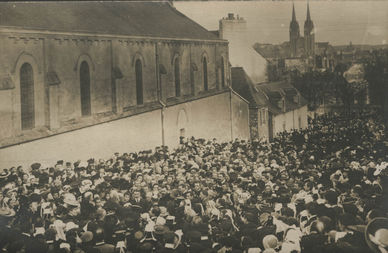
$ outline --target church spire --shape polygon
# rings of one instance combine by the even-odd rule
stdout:
[[[307,34],[309,34],[313,32],[314,26],[313,22],[311,18],[309,4],[309,2],[307,2],[307,15],[304,26],[305,30],[305,36],[307,32]]]
[[[296,17],[295,12],[294,4],[293,2],[292,16],[292,21],[296,21]]]
[[[309,6],[309,2],[307,2],[307,20],[310,21],[311,21],[310,13]]]
[[[304,25],[304,33],[305,47],[305,51],[306,55],[311,56],[313,56],[315,51],[315,37],[314,26],[310,13],[309,3],[307,0],[307,16]]]
[[[300,35],[299,25],[296,19],[295,8],[294,9],[294,4],[293,2],[292,11],[292,19],[290,23],[290,27],[289,31],[290,35],[290,55],[291,57],[295,57],[297,54],[297,46]]]

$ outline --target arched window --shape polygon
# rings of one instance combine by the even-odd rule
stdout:
[[[203,59],[203,74],[204,90],[207,91],[208,91],[208,79],[207,64],[207,60],[205,56]]]
[[[90,88],[90,74],[88,62],[84,61],[81,63],[80,70],[80,88],[81,106],[81,110],[82,116],[87,116],[91,115],[91,109]]]
[[[176,97],[179,97],[181,95],[180,84],[180,73],[179,58],[177,58],[175,59],[174,68],[174,73],[175,89],[175,93]]]
[[[139,105],[143,104],[143,86],[142,67],[142,62],[138,59],[137,58],[135,65],[136,83],[136,94],[137,104]]]
[[[34,78],[32,66],[28,63],[24,63],[20,70],[20,85],[21,107],[21,122],[22,130],[25,130],[34,128],[35,124],[34,100]]]
[[[198,68],[196,64],[195,63],[191,63],[190,72],[190,79],[191,91],[191,95],[194,95],[195,93],[195,74],[194,72],[198,71]]]
[[[223,88],[225,85],[225,68],[224,63],[224,59],[222,56],[221,61],[221,84]]]

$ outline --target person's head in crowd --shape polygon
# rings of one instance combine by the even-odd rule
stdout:
[[[338,203],[338,193],[333,190],[328,190],[330,191],[326,192],[325,197],[326,200],[329,205],[337,205]]]
[[[277,237],[274,235],[266,235],[263,239],[263,243],[262,241],[265,250],[268,249],[276,249],[279,245],[279,243]]]
[[[25,168],[15,166],[0,174],[0,215],[8,220],[5,224],[15,227],[19,234],[46,242],[45,244],[33,243],[27,247],[7,240],[1,246],[11,252],[44,250],[45,245],[57,245],[57,251],[70,252],[79,246],[90,249],[97,243],[108,241],[123,250],[130,245],[137,252],[151,252],[159,247],[174,251],[177,247],[190,248],[190,252],[202,252],[223,250],[227,252],[276,252],[284,244],[284,250],[298,244],[303,236],[313,236],[330,237],[337,248],[342,248],[337,242],[342,235],[360,232],[365,224],[371,223],[365,240],[373,249],[386,248],[384,221],[378,226],[371,222],[377,218],[387,216],[386,198],[383,194],[386,190],[386,176],[384,161],[388,158],[377,144],[374,135],[367,135],[361,119],[353,120],[353,124],[337,123],[342,126],[336,129],[333,122],[324,117],[313,120],[314,126],[302,131],[284,132],[271,142],[247,141],[236,140],[226,143],[218,143],[201,139],[182,139],[179,149],[169,150],[163,146],[151,151],[144,151],[137,153],[115,154],[109,160],[93,159],[73,163],[60,160],[51,167],[37,163]],[[370,120],[367,127],[380,129],[379,125]],[[358,147],[350,142],[359,140]],[[362,138],[353,139],[354,133]]]
[[[93,235],[93,236],[95,243],[100,243],[104,242],[105,235],[104,232],[104,228],[102,227],[97,227],[94,232]]]
[[[373,252],[381,252],[383,253],[388,251],[388,218],[384,217],[384,218],[379,217],[370,221],[367,225],[365,229],[365,239],[368,246]]]

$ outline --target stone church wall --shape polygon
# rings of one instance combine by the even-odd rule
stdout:
[[[37,161],[50,165],[61,159],[67,161],[85,160],[92,157],[98,159],[107,159],[115,152],[121,153],[152,149],[163,144],[163,138],[165,144],[172,148],[178,145],[180,136],[211,139],[215,138],[219,141],[230,141],[235,138],[249,140],[248,111],[248,103],[230,91],[223,91],[214,95],[167,107],[116,120],[111,121],[72,131],[0,149],[0,169],[21,164],[28,166]]]
[[[84,161],[92,157],[98,159],[106,159],[113,155],[114,152],[128,152],[149,149],[161,145],[161,131],[160,110],[154,111],[133,116],[68,132],[29,142],[0,149],[0,169],[18,165],[22,165],[29,166],[35,161],[49,165],[55,164],[56,160],[75,161],[79,159]]]
[[[162,103],[170,105],[178,104],[211,95],[226,89],[229,83],[228,46],[226,42],[216,42],[176,40],[107,37],[95,35],[75,35],[48,33],[38,33],[31,31],[8,31],[0,32],[0,52],[2,56],[0,63],[0,77],[2,83],[11,83],[11,87],[0,86],[1,109],[0,114],[0,147],[10,145],[102,123],[108,121],[150,111],[161,107],[158,96],[160,90]],[[35,129],[21,131],[20,80],[20,67],[26,61],[33,67],[34,80]],[[87,61],[90,72],[90,86],[91,116],[82,117],[81,112],[80,83],[80,66],[83,61]],[[143,105],[136,105],[136,86],[135,63],[137,59],[141,59],[143,74]],[[179,57],[180,65],[181,97],[175,97],[174,64],[175,57]],[[205,57],[207,61],[208,79],[208,91],[204,91],[203,72],[202,62]],[[221,87],[221,62],[223,58],[225,69],[225,87]],[[162,65],[166,72],[158,76]],[[50,73],[59,79],[55,81]]]
[[[35,101],[34,105],[35,115],[35,125],[38,127],[45,125],[45,115],[46,107],[44,80],[44,59],[43,55],[44,41],[38,38],[30,38],[26,36],[15,37],[11,33],[10,36],[0,35],[0,52],[1,56],[0,67],[0,75],[2,83],[8,81],[10,86],[0,88],[0,98],[4,98],[1,100],[8,105],[1,107],[0,118],[1,129],[0,132],[0,138],[2,137],[14,135],[21,131],[21,120],[20,79],[20,69],[24,63],[29,63],[32,67],[34,73],[33,80],[35,84],[34,91]]]

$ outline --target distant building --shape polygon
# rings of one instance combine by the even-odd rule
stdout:
[[[301,36],[299,24],[296,18],[294,3],[292,9],[292,16],[289,28],[289,40],[278,45],[264,44],[256,43],[254,46],[255,50],[263,57],[272,62],[276,60],[285,62],[286,63],[281,65],[285,68],[277,72],[291,71],[295,69],[294,63],[298,64],[297,69],[306,71],[310,69],[325,70],[333,70],[336,59],[336,53],[332,46],[327,42],[315,42],[315,30],[313,21],[310,12],[309,4],[307,4],[307,12],[306,19],[304,23],[304,27],[303,36]],[[302,68],[300,64],[306,65]]]
[[[357,48],[353,46],[351,42],[347,46],[340,48],[337,52],[338,58],[337,56],[338,61],[344,64],[351,64],[355,62],[356,60],[356,56]]]
[[[313,21],[311,19],[309,5],[309,3],[307,3],[307,16],[306,20],[304,24],[304,33],[305,47],[305,51],[306,57],[314,57],[315,55],[315,33]]]
[[[300,36],[299,24],[296,19],[295,10],[294,4],[293,3],[292,14],[292,19],[290,23],[289,34],[290,32],[289,49],[289,57],[293,58],[298,57],[307,57],[305,58],[312,57],[313,59],[315,52],[315,34],[314,25],[310,13],[309,4],[307,4],[307,14],[306,19],[304,25],[304,37]]]
[[[348,45],[342,46],[334,46],[334,50],[336,53],[336,61],[349,66],[356,63],[360,63],[368,61],[373,61],[377,55],[384,54],[388,48],[388,45],[353,45],[351,41]]]
[[[333,71],[337,60],[336,56],[336,52],[333,46],[330,45],[329,42],[318,42],[317,44],[316,42],[315,53],[315,68],[318,69],[328,70]]]
[[[270,82],[258,84],[254,83],[249,77],[242,67],[235,67],[231,69],[232,79],[232,86],[234,90],[249,102],[249,118],[250,134],[252,139],[258,139],[263,141],[271,139],[278,134],[284,131],[289,131],[295,129],[302,129],[307,128],[308,124],[307,117],[307,101],[301,96],[299,91],[286,80],[275,82]]]
[[[290,59],[285,59],[285,69],[288,71],[294,71],[296,70],[301,73],[305,73],[308,69],[305,60],[301,58],[292,58]]]

